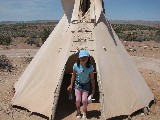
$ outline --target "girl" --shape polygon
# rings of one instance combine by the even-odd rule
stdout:
[[[90,56],[88,52],[89,51],[84,50],[80,50],[79,55],[79,60],[74,64],[73,69],[73,73],[71,79],[71,83],[67,90],[70,91],[72,90],[72,87],[75,80],[75,88],[76,104],[77,112],[76,117],[79,118],[81,117],[80,108],[81,97],[82,97],[83,109],[83,116],[84,120],[86,118],[87,106],[88,105],[87,98],[89,93],[90,85],[90,81],[91,79],[92,89],[92,94],[96,93],[95,92],[95,83],[93,69],[94,71],[93,65],[90,64],[90,58],[89,58]]]

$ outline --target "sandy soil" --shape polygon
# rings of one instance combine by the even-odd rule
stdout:
[[[19,57],[11,56],[13,57],[8,57],[12,64],[13,64],[14,68],[11,72],[4,71],[0,71],[0,120],[45,120],[48,118],[34,114],[33,114],[26,110],[22,110],[11,106],[11,100],[14,94],[14,90],[13,86],[14,84],[23,72],[29,63],[31,58],[19,56],[21,57]],[[132,115],[132,119],[135,120],[160,120],[160,72],[146,67],[144,66],[142,67],[135,59],[134,61],[138,68],[140,72],[144,78],[154,94],[156,99],[156,104],[152,104],[150,108],[150,111],[148,115],[144,115],[142,111],[139,111]],[[156,43],[152,41],[148,42],[149,41],[145,42],[124,42],[124,46],[125,46],[129,54],[133,56],[152,58],[153,60],[151,62],[155,63],[154,60],[159,60],[157,64],[159,69],[160,67],[159,61],[160,57],[160,43]],[[70,101],[66,98],[68,98],[68,96],[66,92],[62,90],[60,94],[61,97],[63,92],[64,93],[60,100],[58,101],[65,101],[64,104],[58,104],[59,108],[56,113],[56,120],[75,120],[75,113],[76,115],[74,101]],[[97,99],[94,103],[89,104],[88,109],[88,119],[93,120],[100,120],[100,114],[101,116],[100,109],[100,105]],[[113,118],[113,120],[122,120],[122,118]],[[146,62],[145,59],[141,62],[144,63]],[[69,79],[68,75],[65,79]],[[25,49],[29,49],[26,46]]]

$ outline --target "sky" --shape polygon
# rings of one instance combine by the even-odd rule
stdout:
[[[61,4],[61,0],[0,0],[0,21],[23,21],[42,20],[60,20],[63,15],[63,10]],[[104,0],[105,4],[106,16],[109,20],[135,20],[154,21],[160,21],[160,0]]]

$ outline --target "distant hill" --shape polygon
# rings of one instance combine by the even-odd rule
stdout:
[[[142,25],[157,26],[159,26],[160,28],[160,21],[149,21],[135,20],[109,20],[111,24],[127,24]],[[0,24],[16,24],[31,23],[46,23],[55,22],[59,22],[59,20],[36,20],[34,21],[1,21]]]
[[[55,22],[59,22],[59,20],[36,20],[34,21],[1,21],[0,24],[22,24],[27,23],[25,24],[30,23],[46,23]]]
[[[144,25],[155,26],[159,26],[160,28],[160,21],[149,21],[135,20],[109,20],[111,24],[127,24],[140,25]]]

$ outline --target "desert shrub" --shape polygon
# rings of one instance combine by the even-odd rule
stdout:
[[[9,36],[0,35],[0,44],[3,45],[10,45],[10,44],[12,41],[11,37]]]
[[[127,36],[127,34],[123,33],[117,33],[118,37],[123,40],[126,40]]]
[[[154,34],[160,36],[160,30],[159,30]]]
[[[35,44],[35,38],[29,38],[24,42],[31,45]]]
[[[140,25],[128,24],[112,24],[114,30],[117,31],[116,29],[118,28],[118,33],[120,29],[120,31],[131,31],[136,30],[134,31],[141,30],[147,30],[151,31],[151,30],[155,31],[156,30],[160,30],[160,28],[158,27],[153,27],[144,25]]]
[[[35,46],[40,47],[42,44],[41,40],[38,38],[29,38],[24,42],[31,45],[37,45]]]
[[[160,42],[160,30],[158,30],[155,34],[155,40],[156,42]]]
[[[13,69],[13,67],[11,63],[8,58],[4,55],[0,55],[0,70],[3,71],[7,71],[11,72]]]
[[[136,35],[134,33],[130,33],[130,31],[127,35],[125,40],[128,41],[134,41],[136,39]]]
[[[140,42],[148,40],[148,37],[147,37],[143,35],[140,34],[135,37],[135,41],[139,41]]]
[[[41,33],[41,37],[42,43],[44,43],[50,34],[51,32],[52,31],[48,30],[45,28],[43,32]]]
[[[121,33],[122,31],[122,27],[120,26],[114,26],[113,28],[116,33]]]

